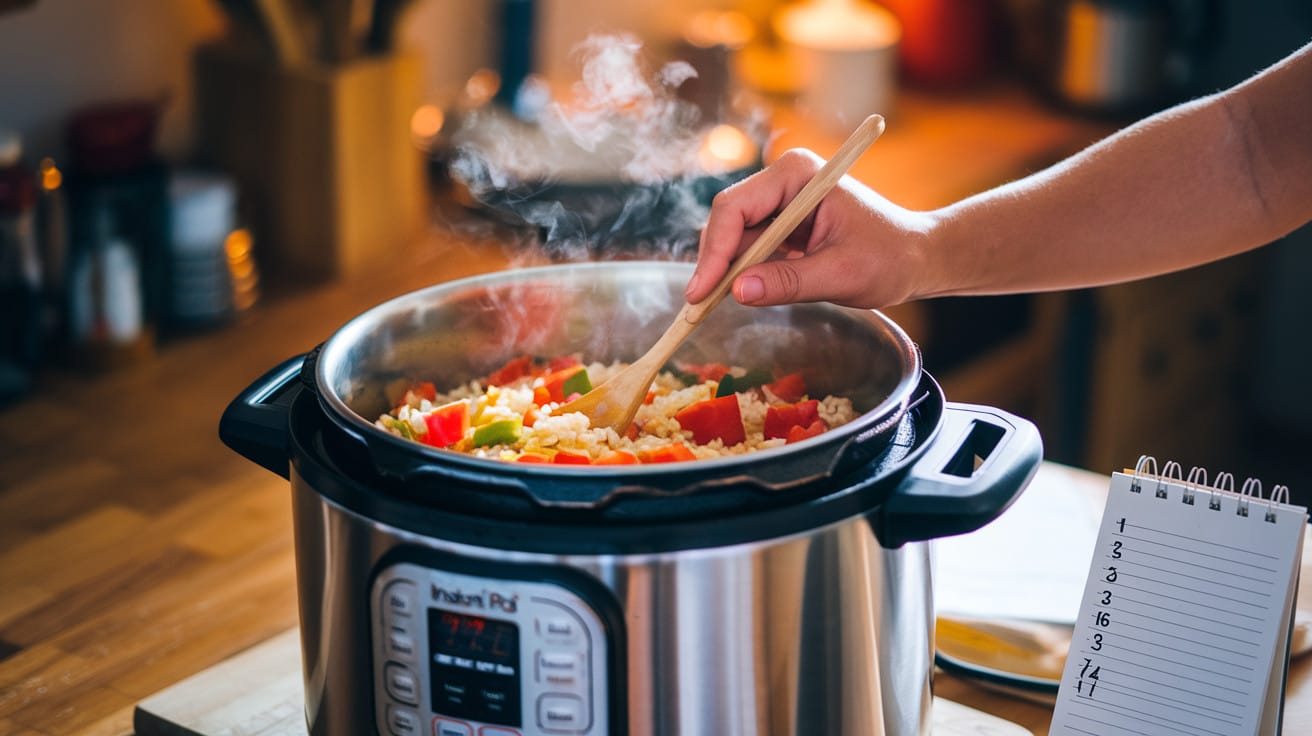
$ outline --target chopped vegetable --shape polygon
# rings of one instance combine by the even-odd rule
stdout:
[[[470,426],[469,406],[467,401],[461,400],[436,408],[424,418],[428,432],[419,439],[425,443],[437,447],[446,447],[463,439]]]
[[[790,429],[794,427],[807,427],[819,418],[818,410],[819,400],[811,400],[802,402],[768,407],[765,414],[763,428],[764,439],[786,438]]]
[[[675,416],[681,427],[693,433],[694,441],[700,444],[706,444],[717,438],[722,440],[726,446],[732,446],[745,441],[745,432],[739,407],[737,397],[732,395],[697,402],[678,412]]]
[[[521,463],[548,464],[552,462],[552,458],[542,454],[527,452],[525,452],[515,459],[515,462]]]
[[[551,460],[555,464],[584,465],[592,465],[592,460],[587,454],[564,451],[558,451]]]
[[[763,369],[756,369],[736,377],[731,374],[727,374],[721,378],[716,393],[717,397],[745,391],[755,388],[770,382],[773,375],[768,371]]]
[[[607,452],[593,462],[594,465],[626,465],[637,464],[640,462],[637,456],[625,451],[616,450]]]
[[[789,429],[787,434],[786,443],[791,444],[812,437],[819,435],[825,432],[828,429],[823,420],[817,419],[805,428],[800,426],[794,426]]]
[[[695,460],[696,456],[691,450],[681,443],[674,443],[656,449],[640,450],[638,457],[642,463],[659,463]]]
[[[499,369],[491,374],[485,379],[484,384],[492,386],[502,386],[532,375],[535,367],[532,356],[525,355],[513,359],[509,361]]]
[[[522,426],[522,421],[516,418],[495,421],[475,429],[473,436],[473,446],[479,447],[513,443],[518,440]]]
[[[680,364],[679,367],[685,374],[696,376],[696,383],[703,383],[709,381],[715,382],[720,380],[729,373],[729,367],[719,363],[707,363],[705,364]]]
[[[562,393],[567,401],[573,396],[585,394],[593,389],[587,373],[586,369],[581,369],[567,378],[562,385]]]
[[[553,372],[561,370],[569,367],[582,365],[580,361],[576,356],[564,356],[552,359],[547,364],[547,372]]]
[[[406,421],[389,417],[386,421],[386,425],[406,439],[411,440],[416,440],[417,438],[412,426]]]
[[[765,385],[773,394],[783,401],[789,403],[796,403],[807,395],[807,388],[801,373],[791,373]]]
[[[543,387],[547,389],[550,399],[558,403],[562,403],[573,393],[582,393],[592,389],[585,368],[576,365],[546,375],[543,379]],[[581,386],[587,386],[583,392],[576,389]],[[577,377],[581,374],[581,378]]]

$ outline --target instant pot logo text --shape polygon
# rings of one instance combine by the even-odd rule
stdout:
[[[488,610],[497,610],[507,613],[516,613],[518,595],[505,596],[496,592],[485,590],[474,593],[468,593],[460,589],[447,589],[434,584],[432,588],[432,598],[435,602],[449,605]]]

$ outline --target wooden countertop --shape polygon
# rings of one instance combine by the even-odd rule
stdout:
[[[56,369],[43,374],[36,392],[19,404],[0,411],[0,734],[129,734],[133,704],[153,693],[297,624],[287,483],[224,448],[217,438],[217,420],[228,402],[262,372],[285,358],[310,349],[351,317],[390,297],[440,281],[540,259],[438,226],[418,243],[381,258],[379,269],[321,286],[279,292],[224,329],[171,341],[133,368],[92,378]],[[907,97],[880,144],[881,158],[858,171],[893,199],[914,206],[930,206],[1025,172],[1032,162],[1077,148],[1095,137],[1096,126],[1055,117],[1013,91],[1002,90],[966,100]],[[1046,708],[994,695],[944,676],[937,692],[1044,732]],[[1306,715],[1312,694],[1305,662],[1291,687]],[[806,139],[795,119],[782,145],[805,143],[827,154],[825,139]]]

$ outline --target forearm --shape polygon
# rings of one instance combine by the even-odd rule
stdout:
[[[1270,242],[1312,217],[1312,56],[1307,47],[1281,65],[1229,91],[1169,110],[1139,123],[1043,172],[932,213],[936,226],[921,297],[1045,290],[1099,285],[1167,272],[1220,258]]]

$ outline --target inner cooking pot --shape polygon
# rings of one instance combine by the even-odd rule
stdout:
[[[313,353],[302,370],[331,420],[364,447],[377,473],[414,489],[430,479],[514,495],[544,507],[587,509],[602,506],[622,494],[685,494],[709,489],[748,488],[770,493],[817,484],[869,462],[884,446],[912,400],[921,376],[920,356],[912,341],[895,323],[877,312],[818,303],[751,309],[728,300],[717,307],[678,352],[675,359],[696,363],[715,362],[783,373],[801,372],[813,398],[832,394],[850,398],[859,414],[854,421],[802,442],[731,457],[656,465],[583,467],[507,463],[436,448],[394,436],[373,424],[388,408],[387,385],[427,379],[445,391],[490,373],[512,358],[525,354],[549,357],[577,354],[586,362],[632,361],[643,354],[666,328],[683,303],[683,289],[693,270],[690,264],[666,262],[615,262],[568,265],[500,272],[421,289],[380,305],[350,321]]]

